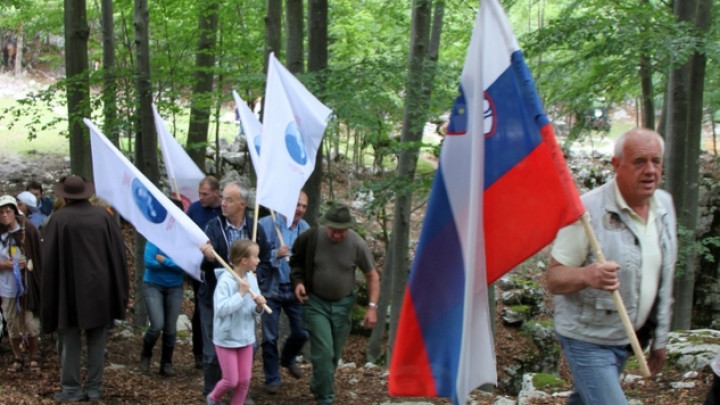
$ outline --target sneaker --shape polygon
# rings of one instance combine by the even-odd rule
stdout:
[[[85,400],[85,396],[82,391],[72,392],[62,391],[57,393],[53,396],[53,400],[57,402],[80,402]]]
[[[299,365],[295,364],[288,366],[285,367],[292,376],[297,379],[301,379],[304,375],[304,373],[300,367]]]
[[[265,391],[270,394],[273,395],[277,394],[279,390],[279,384],[274,384],[276,385],[266,385],[265,387]]]
[[[255,405],[255,401],[248,395],[245,400],[244,403],[244,405]]]
[[[206,405],[222,405],[222,403],[221,402],[217,402],[211,399],[211,398],[209,394],[206,398]]]

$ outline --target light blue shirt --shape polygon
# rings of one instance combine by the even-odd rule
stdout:
[[[271,246],[271,262],[273,266],[279,273],[281,284],[290,283],[290,268],[287,257],[277,258],[277,249],[283,245],[291,247],[300,234],[301,234],[310,227],[308,223],[301,218],[293,229],[288,229],[285,217],[276,213],[276,220],[273,224],[272,216],[266,216],[257,221],[262,227]],[[282,237],[282,244],[278,235],[278,229]]]

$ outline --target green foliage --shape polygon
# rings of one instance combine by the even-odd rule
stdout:
[[[695,232],[679,224],[677,232],[678,238],[678,256],[675,273],[677,277],[683,275],[686,269],[688,257],[697,257],[711,263],[716,262],[711,250],[711,247],[715,248],[720,247],[720,236],[707,236],[699,240],[696,239]]]
[[[533,386],[538,389],[550,389],[555,390],[562,387],[566,384],[566,381],[562,379],[555,375],[547,373],[536,373],[533,377]]]

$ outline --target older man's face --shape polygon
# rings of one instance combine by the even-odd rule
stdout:
[[[348,234],[348,229],[339,229],[328,226],[327,229],[327,234],[328,236],[331,241],[336,243],[340,242],[346,238]]]
[[[616,172],[616,179],[618,187],[623,197],[630,206],[643,203],[652,197],[661,180],[663,159],[661,147],[658,141],[652,134],[641,133],[632,136],[627,139],[624,146],[622,158],[613,158],[612,162]]]
[[[224,188],[223,192],[221,208],[223,216],[229,219],[236,219],[238,216],[243,214],[247,203],[240,195],[240,189],[235,184],[230,184]]]

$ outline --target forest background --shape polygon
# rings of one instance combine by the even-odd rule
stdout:
[[[0,124],[36,143],[57,132],[67,137],[72,171],[92,178],[88,134],[81,117],[92,117],[152,181],[159,183],[161,175],[150,102],[154,102],[174,133],[201,168],[218,163],[207,151],[217,149],[222,133],[221,116],[232,107],[231,89],[252,103],[263,95],[267,55],[272,51],[321,100],[334,110],[320,154],[349,156],[360,176],[370,156],[396,155],[379,164],[388,172],[383,176],[368,175],[347,193],[373,192],[373,202],[363,207],[364,214],[382,224],[379,237],[386,244],[381,308],[390,307],[390,339],[391,343],[412,255],[411,231],[421,226],[412,216],[423,211],[435,167],[418,159],[421,152],[436,150],[437,145],[422,142],[426,122],[441,123],[455,96],[478,2],[463,0],[305,0],[212,0],[201,2],[186,0],[93,0],[7,0],[0,4],[0,36],[17,44],[15,75],[42,74],[51,76],[53,85],[3,106]],[[673,194],[678,212],[683,253],[676,280],[674,329],[691,328],[697,264],[714,240],[696,235],[698,191],[701,182],[699,164],[703,126],[714,134],[720,94],[718,11],[711,0],[507,0],[501,2],[508,13],[549,116],[569,142],[592,132],[604,109],[629,102],[637,106],[638,125],[657,129],[666,139],[665,187]],[[307,217],[313,224],[321,211],[320,189],[326,176],[319,164],[307,185],[311,198]],[[383,356],[378,347],[387,326],[381,321],[373,333],[372,359]],[[618,128],[606,128],[615,137]],[[717,277],[708,285],[717,289]],[[47,113],[64,109],[65,115]]]

